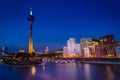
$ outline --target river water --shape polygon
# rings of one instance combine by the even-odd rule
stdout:
[[[0,63],[0,80],[120,80],[120,65],[109,65],[93,64],[89,64],[73,63],[63,64],[47,63],[46,66],[40,66],[42,65],[34,66],[8,66],[2,63]]]

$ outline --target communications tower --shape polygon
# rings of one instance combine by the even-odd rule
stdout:
[[[32,36],[33,38],[32,33],[32,26],[34,21],[34,17],[32,13],[32,8],[30,8],[30,13],[27,19],[28,19],[30,26],[30,30],[29,43],[29,52],[31,55],[34,51],[33,44],[33,40]]]

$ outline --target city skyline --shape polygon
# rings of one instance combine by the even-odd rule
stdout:
[[[1,18],[1,24],[0,22],[1,27],[0,32],[1,36],[0,41],[1,46],[5,45],[12,50],[16,51],[20,49],[24,49],[27,50],[28,48],[29,28],[29,24],[26,19],[29,13],[29,9],[32,5],[33,11],[33,15],[35,15],[36,22],[35,20],[33,28],[34,47],[36,51],[40,51],[46,47],[47,46],[48,46],[50,50],[59,49],[66,45],[66,40],[71,37],[73,37],[77,39],[78,40],[85,37],[99,38],[104,35],[111,34],[115,35],[115,39],[116,41],[120,41],[119,34],[120,34],[119,29],[120,23],[120,8],[119,1],[107,0],[106,1],[102,0],[90,0],[92,1],[86,0],[85,1],[79,0],[60,0],[56,1],[54,0],[48,1],[50,0],[40,1],[34,0],[27,1],[29,0],[23,1],[18,0],[20,1],[13,0],[9,1],[10,0],[6,0],[4,1],[0,1],[0,6],[1,14],[0,12]],[[76,41],[79,42],[81,41]]]

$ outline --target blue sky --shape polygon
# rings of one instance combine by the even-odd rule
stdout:
[[[32,5],[33,10],[33,14],[35,18],[35,21],[33,25],[33,35],[34,41],[33,39],[34,44],[34,48],[38,51],[43,51],[47,45],[51,50],[59,49],[66,45],[66,40],[67,42],[68,38],[73,37],[77,39],[77,42],[80,42],[80,38],[88,37],[97,38],[109,34],[114,34],[115,36],[115,40],[120,42],[120,1],[118,0],[0,0],[0,44],[1,48],[4,45],[8,46],[9,50],[14,51],[18,51],[19,49],[23,49],[27,50],[28,45],[29,33],[29,24],[27,20],[27,18],[29,14],[29,9]]]

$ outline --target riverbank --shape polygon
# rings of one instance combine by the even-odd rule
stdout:
[[[109,64],[116,65],[120,65],[120,62],[105,62],[101,61],[103,62],[93,61],[79,61],[76,63],[83,63],[96,64]]]
[[[120,65],[120,58],[80,58],[75,60],[78,62],[83,63],[97,64],[116,64]]]
[[[65,62],[63,63],[69,63],[69,61],[74,60],[75,60],[76,63],[84,63],[97,64],[116,64],[120,65],[120,58],[61,58],[56,60],[60,62],[63,61]]]

